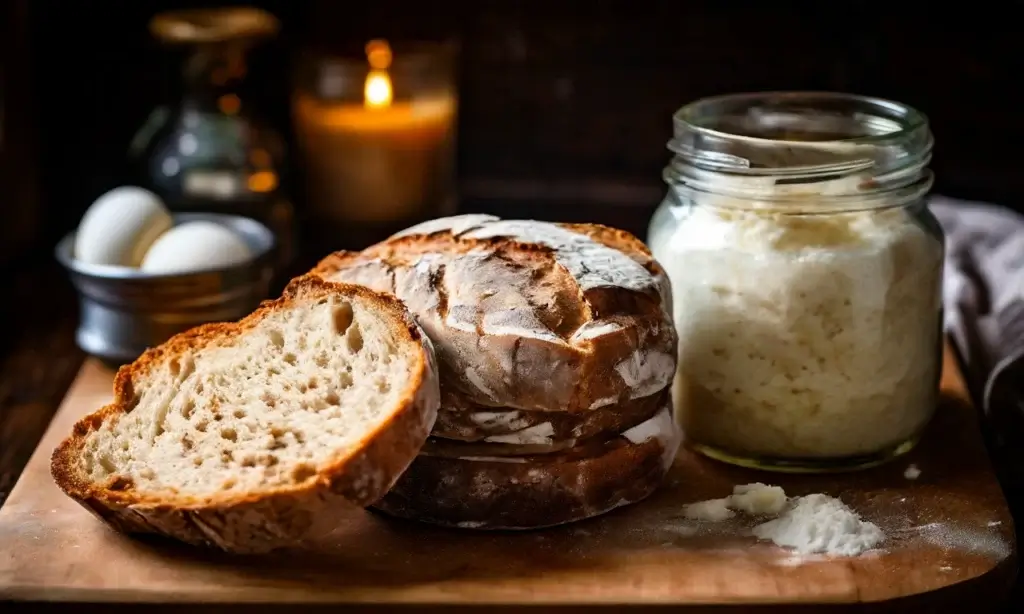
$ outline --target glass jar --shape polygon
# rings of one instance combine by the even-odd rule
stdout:
[[[761,93],[708,98],[683,107],[674,116],[673,160],[664,173],[669,192],[650,223],[648,243],[672,282],[674,319],[679,333],[679,367],[672,392],[676,413],[689,445],[705,455],[734,464],[774,470],[805,471],[849,470],[878,464],[910,451],[933,415],[937,401],[941,356],[943,234],[925,201],[934,178],[928,168],[933,142],[925,115],[905,105],[880,99],[829,93]]]

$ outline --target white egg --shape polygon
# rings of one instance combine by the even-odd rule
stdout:
[[[228,266],[244,262],[252,256],[251,251],[244,241],[235,233],[225,226],[210,221],[194,221],[175,226],[157,239],[146,253],[141,265],[143,271],[156,274],[183,273]]]
[[[148,190],[132,186],[122,186],[106,192],[91,205],[83,217],[77,229],[74,248],[74,257],[83,263],[137,267],[152,244],[173,225],[172,218],[160,198]]]

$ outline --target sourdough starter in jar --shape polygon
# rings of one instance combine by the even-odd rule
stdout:
[[[939,365],[935,358],[940,322],[941,245],[902,210],[809,216],[774,215],[697,206],[655,250],[656,259],[667,269],[675,298],[674,318],[680,337],[680,359],[675,388],[677,413],[688,439],[738,454],[786,458],[860,456],[901,444],[917,435],[933,414]]]
[[[869,160],[867,169],[822,181],[813,176],[800,185],[771,176],[777,169],[749,171],[717,182],[715,173],[697,174],[683,164],[680,178],[651,222],[649,242],[654,255],[667,272],[672,285],[674,319],[679,333],[679,365],[673,392],[677,416],[690,446],[726,462],[779,470],[826,470],[856,468],[888,460],[910,449],[936,410],[941,350],[941,279],[943,255],[942,234],[924,204],[924,193],[932,180],[921,164],[895,185],[879,189],[869,181],[878,171]],[[863,185],[870,191],[861,202],[856,195]],[[716,188],[725,184],[733,191],[725,196]]]

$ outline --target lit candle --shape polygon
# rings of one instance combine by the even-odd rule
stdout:
[[[452,93],[441,88],[425,93],[413,92],[410,100],[395,100],[391,72],[391,50],[382,40],[367,44],[367,59],[370,67],[363,84],[361,102],[327,100],[302,92],[298,93],[294,102],[297,136],[304,153],[311,209],[316,217],[333,221],[383,223],[417,219],[441,214],[453,204],[453,165],[456,100]]]

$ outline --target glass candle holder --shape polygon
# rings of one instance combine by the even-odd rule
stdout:
[[[353,58],[309,52],[300,57],[292,103],[296,139],[305,179],[307,211],[314,234],[328,235],[326,249],[359,247],[416,222],[452,213],[456,207],[454,167],[457,102],[454,68],[457,51],[453,43],[421,43],[393,48],[384,40],[368,42],[364,57]]]

